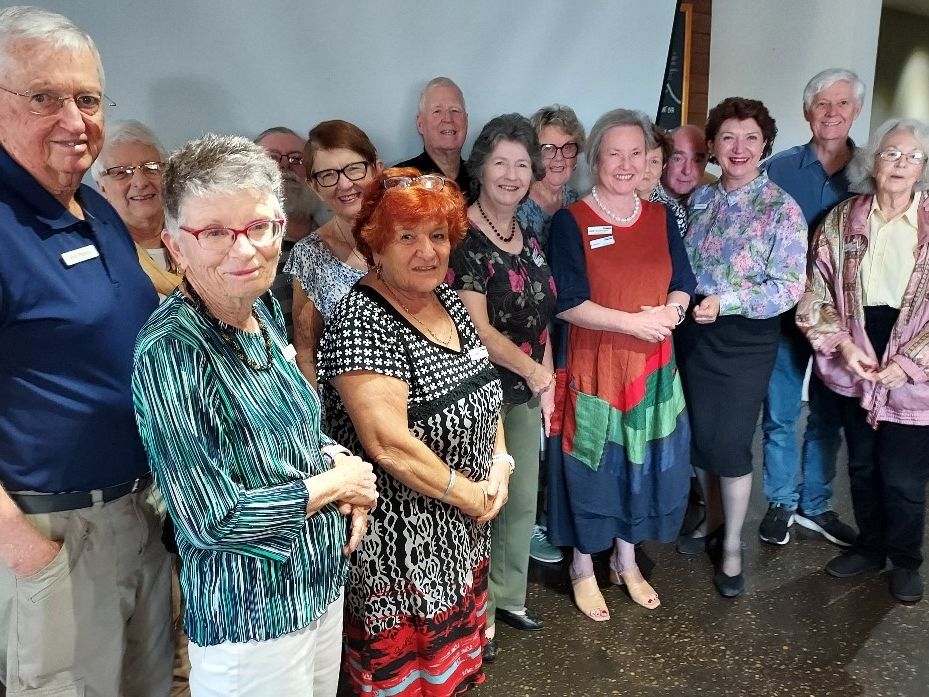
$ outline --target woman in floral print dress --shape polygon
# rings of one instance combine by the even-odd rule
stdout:
[[[743,591],[741,532],[749,502],[752,478],[751,442],[776,355],[781,314],[794,306],[803,292],[807,249],[807,227],[799,205],[759,169],[759,161],[770,153],[777,130],[773,119],[760,101],[729,97],[711,110],[705,130],[712,159],[722,168],[720,182],[696,190],[689,199],[691,218],[685,244],[698,285],[692,315],[677,334],[677,347],[693,435],[692,458],[706,503],[706,516],[691,536],[680,539],[678,552],[696,554],[721,541],[714,584],[724,597],[735,597]]]

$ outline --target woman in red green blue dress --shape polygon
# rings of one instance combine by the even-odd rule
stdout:
[[[647,150],[653,149],[651,120],[641,112],[617,109],[602,116],[589,134],[589,159],[592,179],[596,184],[589,195],[554,215],[548,256],[558,291],[556,314],[568,327],[558,359],[556,407],[564,416],[552,429],[561,433],[560,458],[550,450],[549,531],[554,544],[574,547],[571,576],[576,606],[592,621],[609,620],[609,612],[594,577],[591,554],[611,548],[610,581],[626,586],[633,601],[651,610],[661,602],[636,565],[633,545],[648,539],[666,542],[676,539],[686,510],[690,472],[690,434],[682,388],[675,362],[671,334],[684,316],[696,284],[675,218],[662,204],[640,200],[634,191],[644,173]]]

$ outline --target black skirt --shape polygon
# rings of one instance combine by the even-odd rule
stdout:
[[[780,318],[750,319],[739,316],[723,316],[709,324],[697,324],[690,318],[675,331],[675,345],[692,430],[691,461],[694,466],[721,476],[736,477],[752,473],[751,446],[762,404],[775,361],[780,334]]]

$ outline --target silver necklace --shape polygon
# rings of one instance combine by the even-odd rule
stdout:
[[[631,222],[637,217],[640,212],[641,206],[640,200],[638,196],[633,193],[634,205],[632,213],[628,216],[624,217],[617,215],[608,208],[605,205],[598,196],[596,185],[591,189],[591,194],[601,211],[606,214],[608,218],[621,225],[625,225]]]

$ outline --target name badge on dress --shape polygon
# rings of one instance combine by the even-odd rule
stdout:
[[[591,226],[587,227],[587,234],[590,236],[612,235],[612,225],[603,225],[601,226]]]
[[[468,351],[468,357],[473,361],[479,361],[483,359],[489,358],[489,352],[485,345],[480,345],[472,348]]]
[[[297,354],[295,347],[291,344],[289,344],[283,348],[282,353],[283,356],[287,361],[294,362]]]
[[[611,245],[615,243],[614,237],[611,235],[606,237],[602,237],[590,240],[590,248],[595,249]]]
[[[66,266],[70,267],[80,263],[100,256],[98,251],[94,245],[90,244],[61,254],[61,258]]]
[[[532,255],[532,259],[534,263],[537,267],[541,267],[545,265],[546,261],[544,255],[540,252],[535,251]]]
[[[708,205],[709,204],[703,203],[699,204],[695,204],[692,206],[693,210],[700,211],[707,209]]]

